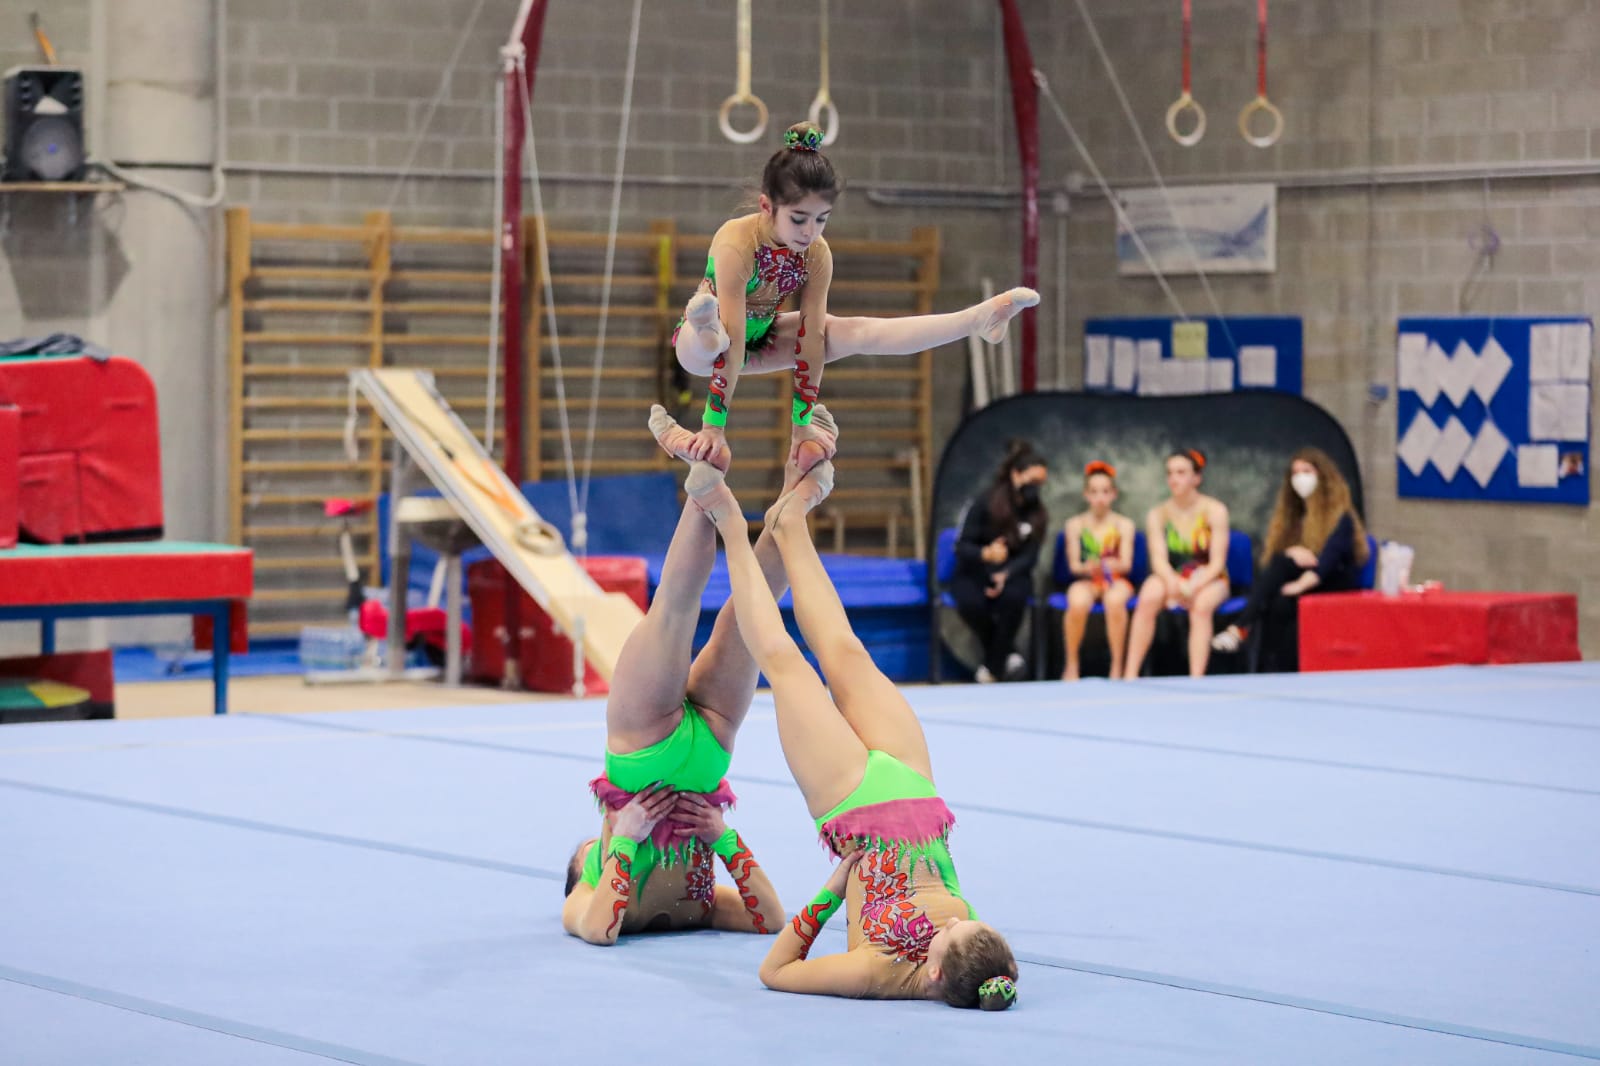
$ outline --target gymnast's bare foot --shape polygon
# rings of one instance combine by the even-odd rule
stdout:
[[[731,452],[720,429],[713,427],[704,429],[699,433],[692,433],[677,423],[661,405],[652,405],[648,426],[662,448],[669,454],[691,464],[702,461],[707,462],[720,471],[726,472],[731,464]]]
[[[718,303],[715,296],[707,292],[700,292],[692,296],[685,308],[685,324],[694,332],[699,343],[709,352],[715,354],[727,350],[729,346],[729,337],[720,320]]]
[[[813,406],[810,424],[793,426],[791,449],[788,460],[803,475],[821,462],[833,458],[837,452],[838,427],[831,413],[820,403]],[[786,467],[785,492],[793,488]]]
[[[803,522],[806,515],[827,498],[834,486],[834,469],[830,461],[824,460],[814,465],[795,485],[793,489],[778,498],[765,515],[765,523],[771,529],[794,522]]]
[[[1028,288],[1016,287],[976,305],[977,325],[974,330],[989,344],[998,344],[1004,337],[1010,320],[1022,310],[1039,304],[1040,298],[1036,291]]]
[[[727,523],[736,522],[742,529],[744,522],[742,513],[725,480],[724,473],[706,462],[698,461],[691,464],[690,472],[685,482],[685,490],[690,500],[719,529],[729,529]]]

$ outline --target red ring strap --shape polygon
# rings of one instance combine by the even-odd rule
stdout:
[[[1265,97],[1267,93],[1267,52],[1268,30],[1268,0],[1257,0],[1258,18],[1258,96]],[[1188,0],[1184,0],[1187,8]]]

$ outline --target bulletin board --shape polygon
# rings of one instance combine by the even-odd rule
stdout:
[[[1085,390],[1152,396],[1249,391],[1276,391],[1301,394],[1303,369],[1303,328],[1301,318],[1284,316],[1215,318],[1092,318],[1085,322],[1084,357]]]
[[[1401,497],[1589,505],[1590,418],[1593,323],[1586,317],[1400,318],[1397,333],[1397,488]]]

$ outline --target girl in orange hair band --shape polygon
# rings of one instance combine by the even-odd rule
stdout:
[[[1128,576],[1131,569],[1135,527],[1132,520],[1112,510],[1118,495],[1115,467],[1108,463],[1095,460],[1084,467],[1084,498],[1089,509],[1067,520],[1065,527],[1065,542],[1069,568],[1075,579],[1068,589],[1064,640],[1067,665],[1062,680],[1077,680],[1080,675],[1079,652],[1088,618],[1095,602],[1103,603],[1111,659],[1110,678],[1120,678],[1128,624],[1127,604],[1134,591]]]

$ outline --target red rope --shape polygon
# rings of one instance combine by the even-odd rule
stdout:
[[[1258,96],[1267,97],[1267,51],[1268,29],[1268,0],[1258,0]]]
[[[1190,94],[1191,86],[1191,52],[1192,0],[1183,0],[1182,5],[1182,89],[1184,94]]]

